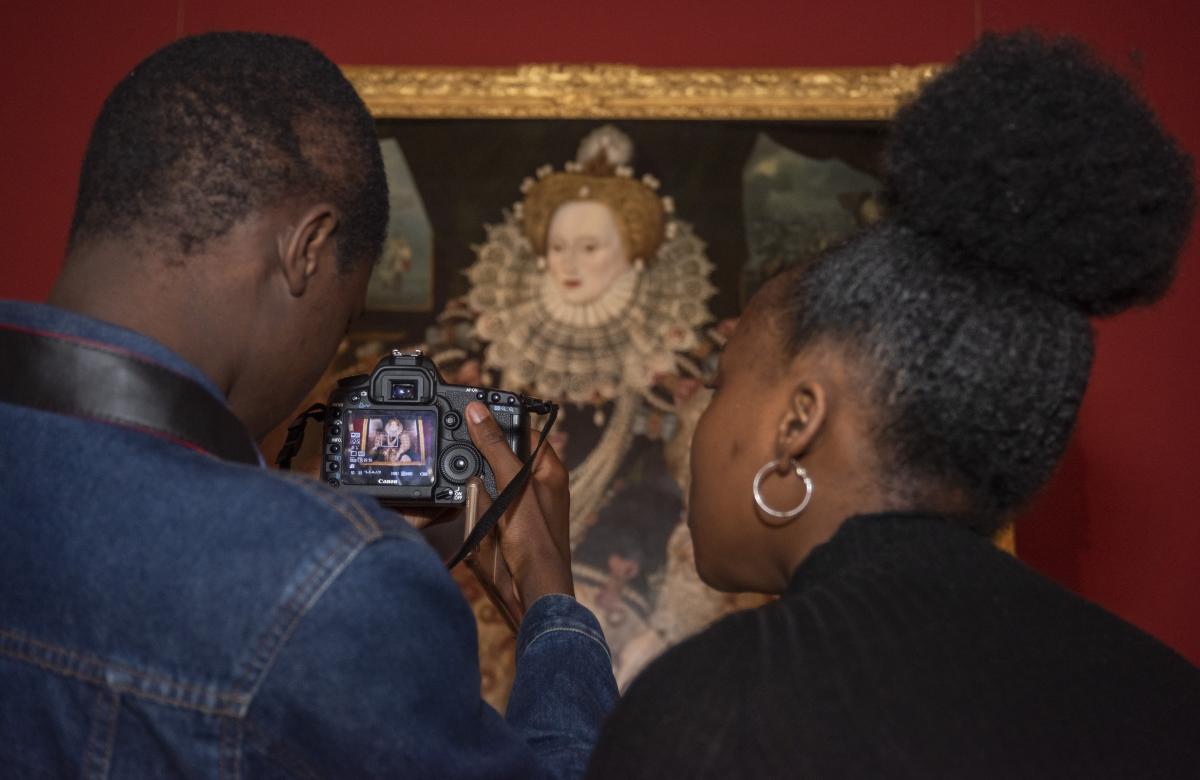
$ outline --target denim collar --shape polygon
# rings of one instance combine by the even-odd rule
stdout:
[[[29,329],[98,341],[139,355],[196,383],[224,404],[228,405],[227,398],[208,376],[169,348],[146,335],[120,326],[48,304],[8,300],[0,300],[0,321]],[[260,451],[259,464],[265,465]]]
[[[143,334],[94,318],[48,304],[7,300],[0,300],[0,321],[28,328],[98,341],[136,353],[197,383],[225,403],[225,396],[208,376],[161,343]]]

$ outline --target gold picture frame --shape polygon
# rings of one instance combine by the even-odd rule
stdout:
[[[463,118],[682,119],[761,119],[831,121],[877,121],[890,119],[898,107],[939,71],[938,65],[837,68],[753,69],[642,68],[634,65],[610,64],[573,65],[529,64],[510,68],[401,67],[350,66],[343,69],[376,118]]]
[[[726,68],[648,68],[624,64],[529,64],[509,67],[343,66],[345,73],[382,127],[399,122],[474,122],[478,133],[490,134],[481,123],[555,122],[712,123],[792,123],[829,128],[887,124],[901,104],[939,71],[939,65],[774,69]],[[426,245],[389,241],[383,270],[373,279],[367,307],[373,318],[367,327],[415,332],[423,317],[463,290],[456,287],[465,259],[443,255],[447,240],[462,246],[478,238],[446,232],[444,223],[433,232],[442,242],[437,263]],[[407,169],[394,181],[388,178],[394,192],[416,191]],[[407,168],[392,149],[390,171]],[[392,285],[403,269],[407,286],[397,291]],[[547,155],[545,162],[561,160],[561,150]],[[477,180],[477,172],[459,172],[469,182]],[[419,144],[417,155],[428,156]]]

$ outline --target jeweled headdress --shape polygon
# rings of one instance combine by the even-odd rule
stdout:
[[[547,166],[539,169],[537,179],[527,178],[521,187],[525,196],[518,210],[524,232],[538,255],[545,255],[547,231],[554,214],[563,204],[573,201],[598,201],[608,206],[617,218],[617,226],[631,259],[652,260],[663,240],[667,212],[672,204],[657,197],[658,181],[648,175],[639,180],[633,178],[627,155],[631,153],[631,145],[607,138],[628,138],[613,126],[605,126],[590,134],[581,145],[577,161],[567,164],[563,172],[555,172]]]

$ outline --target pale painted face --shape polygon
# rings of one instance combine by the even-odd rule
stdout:
[[[394,437],[401,433],[402,428],[400,423],[394,419],[390,419],[385,425],[385,431],[389,436]]]
[[[619,277],[631,269],[631,261],[621,239],[614,214],[608,206],[596,201],[577,201],[564,204],[554,214],[548,231],[547,250],[547,270],[568,303],[579,305],[590,303],[601,297]]]

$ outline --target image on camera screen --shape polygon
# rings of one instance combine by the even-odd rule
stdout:
[[[437,459],[437,413],[430,410],[400,410],[383,412],[377,410],[349,411],[345,443],[346,455],[342,481],[347,484],[370,485],[432,486],[435,479],[434,470]]]

